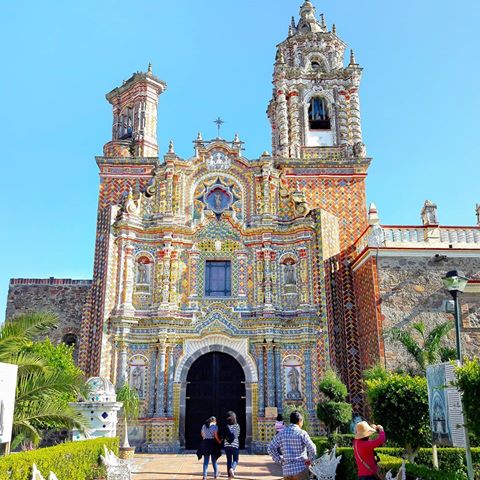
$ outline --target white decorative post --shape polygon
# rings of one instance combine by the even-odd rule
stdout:
[[[88,425],[84,433],[75,428],[72,433],[72,440],[77,441],[94,438],[105,437],[115,437],[117,425],[117,413],[122,406],[122,402],[117,402],[114,385],[108,379],[100,377],[92,377],[86,382],[90,390],[89,398],[82,402],[72,402],[68,404],[81,413]]]

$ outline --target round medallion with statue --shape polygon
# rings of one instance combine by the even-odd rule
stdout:
[[[220,184],[215,184],[206,190],[204,197],[207,208],[218,214],[230,209],[232,204],[234,200],[233,195],[228,188]]]

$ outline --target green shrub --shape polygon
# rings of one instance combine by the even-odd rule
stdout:
[[[328,438],[326,437],[312,437],[312,441],[313,441],[317,448],[317,456],[322,456],[324,452],[330,448],[330,442]]]
[[[466,415],[466,422],[470,431],[477,437],[480,438],[480,415],[478,415],[478,400],[480,389],[480,360],[476,357],[471,360],[466,359],[463,365],[456,368],[457,379],[456,383],[459,389],[462,393],[463,404]]]
[[[418,448],[427,444],[431,437],[429,417],[427,383],[425,377],[411,376],[388,372],[387,376],[383,378],[375,378],[371,380],[366,380],[368,402],[372,411],[375,422],[381,424],[387,432],[387,436],[396,443],[403,446],[410,460],[414,458]]]
[[[465,478],[462,472],[447,471],[446,469],[438,470],[434,470],[428,466],[408,463],[406,464],[407,480],[414,479],[418,477],[424,480],[462,480]],[[337,478],[344,480],[357,480],[357,469],[352,448],[337,448],[337,455],[343,455],[337,470]],[[402,464],[402,458],[395,456],[403,451],[400,449],[392,449],[380,448],[375,450],[379,453],[381,459],[380,466],[383,473],[392,470],[395,476]]]
[[[60,480],[93,480],[106,474],[104,467],[99,464],[99,457],[103,452],[103,444],[118,454],[118,438],[98,438],[98,439],[66,443],[52,447],[12,454],[6,457],[0,458],[0,480],[30,480],[33,463],[37,465],[43,476],[47,476],[52,470]]]
[[[341,381],[331,369],[325,373],[324,377],[319,384],[319,389],[324,398],[317,406],[317,416],[325,425],[327,429],[327,433],[330,435],[339,427],[350,422],[352,415],[352,408],[350,404],[344,401],[348,394],[346,386]]]

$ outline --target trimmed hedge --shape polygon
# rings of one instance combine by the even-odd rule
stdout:
[[[33,463],[37,465],[43,476],[47,477],[50,471],[54,472],[60,480],[93,480],[97,478],[106,476],[105,468],[99,464],[99,457],[103,452],[104,445],[118,454],[118,438],[99,438],[97,439],[75,442],[69,442],[52,447],[12,454],[6,457],[0,458],[0,480],[30,480]]]
[[[432,450],[426,448],[420,450],[416,458],[416,464],[406,463],[407,479],[411,478],[414,479],[418,477],[424,480],[462,480],[466,479],[465,455],[464,450],[456,448],[438,448],[438,454],[440,470],[434,470],[432,463]],[[337,470],[337,478],[345,480],[357,480],[357,470],[354,458],[353,449],[345,447],[339,447],[337,450],[337,455],[342,455],[342,459]],[[381,459],[380,466],[384,473],[391,469],[395,475],[401,466],[403,449],[399,448],[377,448],[376,451],[379,455]],[[317,447],[317,453],[320,457],[330,446],[327,437],[314,437],[312,439]],[[480,464],[480,448],[473,448],[472,452],[473,461],[477,469]]]

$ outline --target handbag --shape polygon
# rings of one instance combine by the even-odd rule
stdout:
[[[379,471],[375,472],[373,470],[363,459],[358,451],[356,447],[356,443],[354,441],[353,445],[354,455],[359,459],[363,466],[369,470],[376,479],[381,480],[385,480],[385,476],[381,473]],[[374,451],[374,458],[376,463],[377,463],[381,460],[380,459],[376,453]]]

